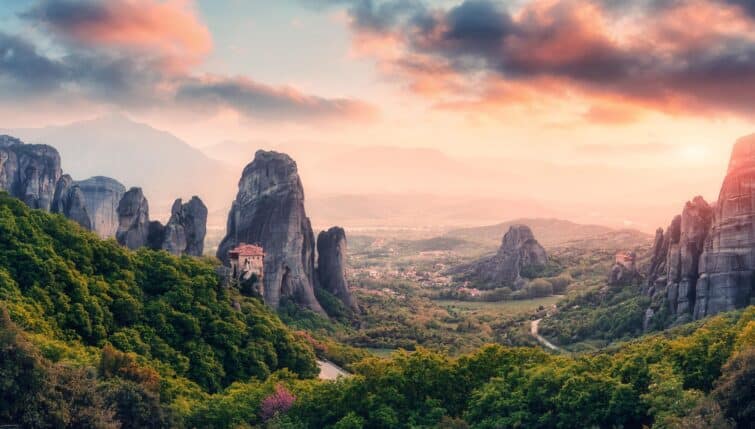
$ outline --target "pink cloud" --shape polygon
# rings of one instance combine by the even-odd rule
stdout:
[[[212,46],[210,32],[197,16],[191,4],[183,0],[109,0],[105,2],[86,2],[65,0],[43,2],[29,13],[56,32],[75,42],[89,46],[102,46],[152,52],[164,59],[167,66],[176,67],[194,64],[208,53]]]

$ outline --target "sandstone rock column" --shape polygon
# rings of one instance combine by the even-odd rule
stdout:
[[[217,255],[227,266],[228,262],[228,251],[241,243],[261,245],[265,251],[264,272],[264,301],[276,309],[282,297],[290,297],[297,303],[325,315],[314,294],[314,285],[316,278],[314,259],[315,240],[311,225],[304,209],[304,190],[294,161],[287,155],[271,151],[257,151],[254,159],[243,171],[237,195],[229,214],[226,235],[219,247]]]
[[[333,227],[326,231],[322,231],[318,234],[317,241],[317,245],[318,261],[317,270],[319,282],[319,286],[323,288],[341,300],[345,306],[349,308],[353,311],[358,311],[358,306],[348,287],[344,272],[345,268],[345,261],[347,249],[347,243],[344,229],[340,227]]]

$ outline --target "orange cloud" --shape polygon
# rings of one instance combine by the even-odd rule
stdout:
[[[76,42],[90,46],[105,46],[154,52],[165,60],[167,67],[179,67],[194,64],[208,53],[212,46],[211,36],[206,26],[199,20],[188,1],[170,0],[163,2],[155,0],[111,0],[104,2],[57,0],[55,1],[44,1],[27,14],[42,22],[57,32]]]

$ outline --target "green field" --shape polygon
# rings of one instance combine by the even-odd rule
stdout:
[[[521,313],[529,313],[537,310],[540,306],[547,307],[554,305],[564,296],[556,295],[547,297],[524,300],[513,300],[493,302],[481,302],[453,300],[434,300],[433,302],[439,306],[458,311],[475,312],[479,311],[484,312],[494,312],[498,314],[508,314],[513,315]]]

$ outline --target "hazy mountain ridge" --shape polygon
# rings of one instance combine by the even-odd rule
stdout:
[[[154,211],[164,217],[170,214],[170,207],[176,197],[198,195],[211,206],[223,205],[232,199],[235,179],[238,174],[227,165],[219,161],[211,159],[198,150],[169,133],[132,120],[125,116],[116,114],[59,126],[7,130],[8,134],[14,135],[30,143],[41,143],[50,145],[60,152],[64,170],[78,180],[102,175],[114,178],[128,187],[134,186],[142,187],[149,198]]]
[[[497,224],[479,227],[457,229],[449,231],[445,236],[461,239],[478,243],[487,247],[496,248],[500,245],[502,236],[512,225],[521,224],[529,226],[541,244],[546,247],[563,247],[567,246],[585,248],[608,248],[623,249],[632,247],[639,243],[650,243],[652,239],[651,235],[632,229],[616,229],[599,225],[581,224],[565,220],[552,218],[522,218]]]

